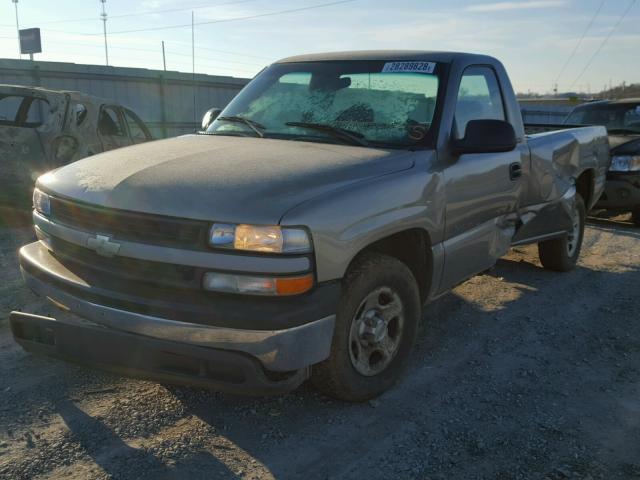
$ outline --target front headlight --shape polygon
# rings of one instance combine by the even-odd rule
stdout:
[[[613,156],[609,171],[616,172],[623,172],[640,171],[640,155],[617,155]]]
[[[36,211],[41,214],[46,216],[50,216],[50,199],[49,195],[36,188],[35,187],[33,194],[33,206]]]
[[[311,251],[311,242],[308,234],[304,229],[275,226],[257,226],[241,224],[237,225],[216,223],[211,227],[209,238],[210,245],[214,247],[250,251],[273,253],[307,253]]]

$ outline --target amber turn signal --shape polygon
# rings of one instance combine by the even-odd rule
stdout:
[[[278,296],[294,295],[303,293],[311,289],[314,282],[313,274],[308,274],[300,277],[286,278],[276,278],[276,291]]]
[[[300,294],[309,290],[313,287],[314,279],[312,274],[294,277],[273,277],[251,276],[212,272],[207,272],[203,279],[203,286],[204,290],[232,293],[271,296],[286,296]]]

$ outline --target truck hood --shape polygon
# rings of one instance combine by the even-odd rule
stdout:
[[[357,181],[411,168],[414,153],[408,151],[386,150],[353,146],[243,137],[200,135],[189,135],[176,138],[146,143],[93,156],[61,168],[40,177],[37,184],[44,190],[71,199],[112,208],[186,218],[243,223],[276,224],[285,212],[303,201]]]
[[[609,135],[609,141],[610,145],[612,154],[640,154],[640,135]]]

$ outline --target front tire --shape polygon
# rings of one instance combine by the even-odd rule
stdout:
[[[543,267],[546,269],[561,272],[566,272],[572,270],[576,266],[581,250],[584,234],[586,211],[583,199],[579,194],[576,194],[574,205],[572,230],[567,235],[538,243],[539,257]]]
[[[360,402],[376,397],[391,387],[397,380],[405,368],[414,341],[421,312],[421,303],[416,280],[407,266],[395,258],[380,254],[368,254],[357,261],[346,274],[337,313],[331,351],[329,358],[313,367],[311,382],[323,393],[341,400]]]

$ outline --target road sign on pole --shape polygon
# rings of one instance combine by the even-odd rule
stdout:
[[[21,54],[29,54],[32,61],[33,59],[33,54],[42,52],[40,28],[30,28],[19,30],[20,50]]]

